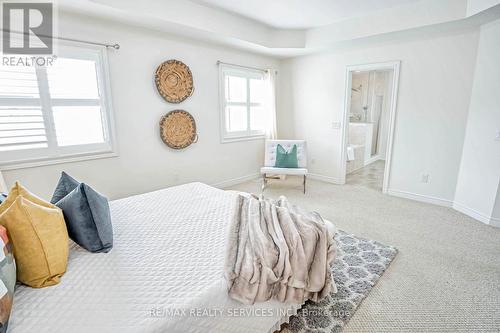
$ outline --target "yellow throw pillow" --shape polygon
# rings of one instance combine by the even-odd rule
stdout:
[[[37,288],[49,286],[59,283],[61,277],[66,271],[68,256],[68,234],[61,209],[46,207],[50,204],[40,205],[19,194],[15,200],[0,216],[0,222],[8,231],[12,245],[17,267],[17,279],[26,285]]]
[[[56,206],[50,203],[43,200],[29,191],[18,182],[17,181],[11,189],[6,199],[0,205],[0,215],[6,210],[10,207],[17,197],[21,195],[30,201],[37,204],[41,206],[52,208],[57,208]]]

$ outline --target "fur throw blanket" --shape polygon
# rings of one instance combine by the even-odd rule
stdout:
[[[319,301],[332,291],[337,292],[331,274],[330,265],[333,261],[336,251],[333,235],[319,214],[305,211],[291,204],[284,196],[275,201],[259,197],[238,195],[236,200],[233,221],[231,225],[226,260],[225,273],[230,297],[245,304],[252,304],[273,299],[282,302],[302,303],[308,300]]]

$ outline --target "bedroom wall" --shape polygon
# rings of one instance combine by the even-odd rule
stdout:
[[[500,161],[500,136],[500,114],[500,68],[498,64],[500,57],[500,19],[481,27],[476,67],[473,87],[459,176],[456,191],[454,207],[459,210],[484,222],[500,226],[500,209],[495,210],[495,206],[499,205]]]
[[[256,175],[262,163],[264,143],[260,140],[221,144],[219,130],[218,75],[217,60],[264,68],[277,68],[279,63],[274,59],[225,48],[177,38],[162,33],[65,13],[59,16],[59,31],[62,36],[98,41],[117,42],[121,45],[120,51],[109,51],[111,84],[119,157],[7,171],[2,172],[9,187],[15,180],[19,180],[36,193],[46,198],[50,197],[62,170],[87,183],[111,198],[117,198],[193,181],[201,181],[211,184],[229,181],[250,175]],[[173,58],[181,60],[189,65],[194,77],[195,90],[193,96],[178,105],[166,103],[158,94],[153,79],[154,70],[161,62]],[[183,151],[174,151],[164,145],[159,136],[158,122],[163,114],[178,108],[190,111],[197,121],[199,141]]]
[[[426,200],[445,205],[450,205],[454,197],[472,85],[478,38],[478,30],[471,30],[454,34],[434,36],[430,34],[407,38],[392,39],[393,41],[327,52],[286,60],[281,64],[280,81],[286,83],[281,85],[278,120],[280,137],[303,139],[308,141],[310,172],[324,180],[339,182],[341,178],[341,130],[339,126],[343,121],[346,65],[351,65],[401,60],[401,70],[394,142],[392,171],[390,179],[390,188],[393,194]],[[422,174],[430,174],[429,183],[421,183]]]

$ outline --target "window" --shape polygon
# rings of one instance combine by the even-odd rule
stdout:
[[[267,92],[266,71],[248,69],[241,67],[220,64],[220,71],[221,129],[222,142],[226,142],[256,138],[263,138],[265,135],[268,117],[266,104]]]
[[[13,168],[26,164],[50,163],[70,159],[109,156],[113,151],[111,107],[106,84],[107,83],[105,50],[99,49],[72,47],[60,45],[58,55],[52,66],[42,67],[14,66],[0,65],[0,165],[4,168]]]

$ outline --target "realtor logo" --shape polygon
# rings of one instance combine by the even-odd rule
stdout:
[[[2,27],[3,33],[2,45],[4,54],[33,54],[40,55],[53,53],[53,17],[53,4],[48,2],[35,2],[31,3],[25,2],[21,3],[17,2],[4,2],[2,5]]]

